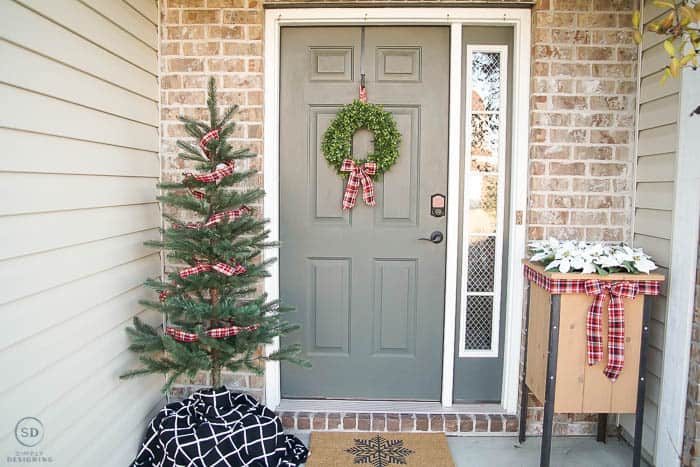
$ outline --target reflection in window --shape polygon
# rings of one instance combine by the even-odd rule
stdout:
[[[498,344],[500,305],[500,277],[503,236],[504,170],[505,137],[506,67],[507,46],[467,46],[467,76],[466,105],[467,113],[465,133],[467,140],[465,157],[461,303],[460,357],[494,357],[498,355]]]

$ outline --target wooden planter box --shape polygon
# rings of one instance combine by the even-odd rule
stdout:
[[[554,413],[635,413],[636,407],[644,301],[652,298],[640,294],[634,299],[624,299],[625,319],[625,331],[624,368],[616,381],[611,381],[603,373],[608,357],[607,346],[608,324],[608,299],[603,303],[602,330],[604,354],[602,361],[590,367],[586,361],[586,316],[595,296],[580,294],[560,294],[560,318],[556,372],[556,387],[554,401]],[[527,346],[527,361],[526,384],[539,401],[544,401],[546,380],[552,294],[531,281],[530,289]],[[605,276],[590,274],[546,272],[541,264],[526,263],[528,267],[552,279],[596,279],[600,281],[664,281],[663,275],[613,274]]]

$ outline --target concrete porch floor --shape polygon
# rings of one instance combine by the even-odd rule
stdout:
[[[541,438],[537,437],[529,437],[523,445],[518,445],[517,438],[511,437],[448,437],[448,442],[456,467],[539,467],[539,457]],[[594,438],[574,437],[554,437],[552,445],[551,465],[557,467],[626,467],[632,464],[632,449],[627,443],[611,437],[606,444],[598,443]],[[292,432],[308,445],[309,439],[309,432],[299,433]],[[644,467],[649,465],[643,462]]]

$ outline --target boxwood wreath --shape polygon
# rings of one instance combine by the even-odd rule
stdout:
[[[376,176],[380,176],[391,168],[396,162],[399,156],[399,147],[401,136],[393,116],[381,106],[355,100],[354,102],[343,107],[337,114],[324,134],[321,148],[328,163],[341,175],[346,178],[349,174],[341,172],[343,161],[348,158],[359,165],[369,162],[376,162]],[[352,156],[352,138],[355,132],[363,127],[373,133],[374,138],[373,142],[374,150],[368,155],[366,160],[358,160]]]

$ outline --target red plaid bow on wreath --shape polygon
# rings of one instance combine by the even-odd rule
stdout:
[[[601,325],[603,306],[608,295],[610,299],[608,309],[608,362],[603,372],[608,379],[616,380],[622,371],[624,364],[624,348],[625,330],[624,309],[623,298],[634,299],[638,292],[638,284],[633,282],[606,282],[593,279],[585,281],[585,294],[595,296],[587,316],[587,363],[592,366],[603,359],[603,346]]]
[[[340,171],[350,173],[345,192],[344,192],[342,209],[346,210],[350,209],[354,206],[361,185],[363,192],[363,199],[367,205],[372,206],[376,205],[372,180],[370,176],[376,174],[377,166],[376,162],[367,162],[361,165],[357,165],[352,159],[344,159]]]

